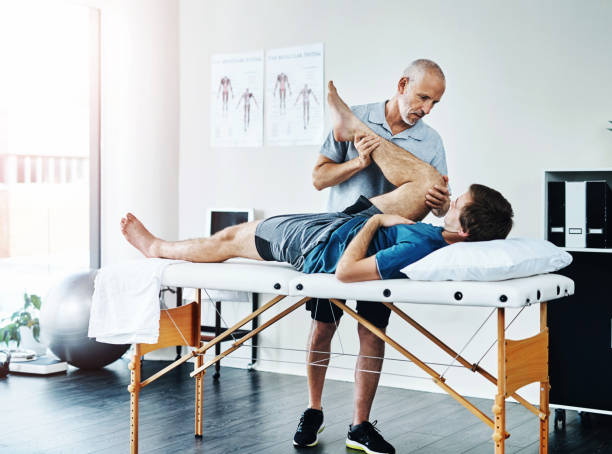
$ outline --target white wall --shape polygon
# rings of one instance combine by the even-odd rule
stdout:
[[[100,8],[101,14],[101,249],[102,265],[140,257],[139,253],[126,243],[119,230],[120,219],[127,211],[131,211],[143,219],[153,232],[165,237],[176,237],[178,229],[177,212],[178,186],[179,98],[178,2],[165,0],[82,0],[73,2]]]
[[[129,210],[137,215],[154,234],[167,238],[177,237],[178,225],[179,94],[178,2],[173,0],[78,0],[74,2],[99,8],[101,14],[101,266],[143,257],[123,239],[119,227],[120,218]],[[174,358],[174,347],[150,353],[147,358]]]
[[[392,96],[402,69],[414,58],[425,57],[438,61],[447,75],[447,93],[427,121],[440,132],[445,142],[451,183],[457,195],[475,180],[501,190],[513,204],[516,215],[515,236],[542,236],[542,180],[544,168],[610,167],[612,163],[612,134],[606,128],[612,112],[612,62],[609,45],[612,4],[607,1],[541,1],[495,2],[485,1],[461,2],[352,1],[255,2],[245,1],[208,2],[185,0],[180,1],[180,92],[179,237],[200,236],[205,230],[204,217],[207,207],[255,207],[259,218],[280,213],[322,210],[327,193],[314,191],[309,177],[319,147],[209,148],[210,57],[212,53],[239,52],[320,42],[325,42],[325,79],[333,79],[350,105],[378,101]],[[409,313],[453,345],[462,345],[484,318],[487,310],[405,306]],[[309,322],[303,310],[262,336],[260,344],[304,348]],[[392,320],[389,333],[429,359],[448,361],[444,356],[425,344],[417,334]],[[469,395],[491,397],[496,390],[481,379],[471,385],[472,373],[452,370],[450,385]],[[465,354],[475,362],[496,336],[494,320]],[[538,308],[529,308],[522,315],[522,327],[510,330],[510,336],[523,337],[536,332]],[[384,376],[381,383],[437,391],[434,383],[390,375]],[[340,331],[344,351],[358,352],[354,323],[346,319]],[[305,366],[260,362],[261,369],[303,374]],[[264,358],[302,360],[305,354],[271,351]],[[413,369],[387,361],[386,371],[413,374]],[[330,369],[329,376],[351,380],[352,371]],[[334,364],[350,368],[351,360],[337,359]],[[482,364],[495,372],[493,356]],[[534,400],[537,394],[532,386],[527,395]],[[111,168],[124,165],[118,157]],[[337,338],[332,350],[342,349]],[[173,213],[168,205],[159,213]],[[125,157],[129,165],[139,158]]]

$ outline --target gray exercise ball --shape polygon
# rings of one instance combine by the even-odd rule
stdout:
[[[92,295],[93,295],[96,270],[91,270],[70,275],[53,287],[42,302],[40,316],[41,336],[53,353],[61,359],[76,367],[83,369],[94,369],[101,368],[117,360],[126,352],[130,345],[116,345],[97,342],[87,336]]]

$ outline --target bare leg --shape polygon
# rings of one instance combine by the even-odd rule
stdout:
[[[325,353],[309,353],[307,356],[307,370],[309,398],[309,408],[320,409],[322,408],[321,400],[327,368],[329,362],[331,342],[337,326],[333,323],[328,323],[312,320],[313,328],[312,333],[309,339],[309,350],[312,352],[327,352]]]
[[[121,230],[126,239],[135,247],[147,257],[153,257],[184,260],[194,262],[221,262],[233,257],[241,257],[259,260],[263,260],[256,250],[255,243],[255,228],[260,221],[249,222],[226,228],[209,238],[204,238],[172,242],[163,240],[152,235],[138,219],[133,214],[129,213],[121,221]]]
[[[386,140],[381,138],[381,143],[372,153],[372,157],[387,179],[394,185],[398,187],[406,183],[419,182],[425,177],[430,178],[437,174],[443,182],[441,177],[435,168],[416,157],[406,150]],[[339,96],[333,82],[329,81],[328,103],[332,119],[334,138],[339,141],[354,141],[366,135],[377,135],[355,116],[350,109]]]
[[[386,214],[396,214],[415,221],[420,221],[430,212],[430,208],[425,204],[425,196],[428,190],[436,184],[445,185],[445,183],[440,175],[426,175],[419,180],[402,184],[401,186],[392,191],[369,199],[380,211]]]
[[[352,425],[356,425],[369,420],[370,412],[377,388],[380,376],[379,372],[381,371],[383,360],[377,358],[384,358],[385,343],[366,328],[359,324],[358,327],[358,332],[360,340],[360,354],[356,365],[355,378],[354,412]],[[371,372],[362,372],[364,371],[373,371]]]

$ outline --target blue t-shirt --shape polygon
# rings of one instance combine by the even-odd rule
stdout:
[[[443,228],[434,226],[426,223],[419,222],[414,224],[401,224],[390,227],[382,227],[377,230],[367,250],[367,256],[376,255],[376,264],[381,279],[406,278],[404,274],[400,273],[401,269],[440,248],[448,245],[442,235]],[[350,242],[366,223],[369,217],[359,215],[349,220],[334,231],[326,242],[318,244],[305,258],[303,269],[303,273],[334,273],[341,256]]]

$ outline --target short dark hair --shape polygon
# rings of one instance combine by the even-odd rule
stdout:
[[[500,192],[486,186],[478,184],[472,184],[469,189],[472,201],[465,205],[460,216],[460,222],[462,229],[468,233],[467,241],[485,241],[497,239],[503,239],[507,237],[513,225],[513,210],[511,204],[503,196]]]

